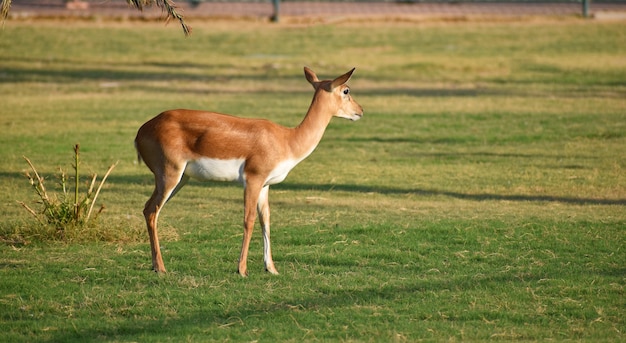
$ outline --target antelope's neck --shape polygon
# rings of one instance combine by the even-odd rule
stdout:
[[[314,98],[305,117],[299,125],[293,129],[290,145],[294,156],[297,159],[302,159],[308,156],[314,150],[321,140],[326,129],[332,117],[329,110],[315,98]]]

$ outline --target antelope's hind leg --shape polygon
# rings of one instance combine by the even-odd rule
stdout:
[[[143,211],[150,240],[152,259],[152,269],[156,272],[167,272],[163,262],[160,247],[157,228],[158,217],[162,209],[169,199],[175,195],[185,184],[188,181],[189,177],[183,174],[184,168],[179,169],[173,169],[163,173],[159,178],[155,172],[155,189],[152,195],[146,203]]]

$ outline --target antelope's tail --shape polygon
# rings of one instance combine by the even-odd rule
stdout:
[[[143,160],[140,153],[139,152],[138,148],[137,147],[137,142],[135,141],[134,143],[135,149],[137,153],[137,160],[138,164],[141,164]]]

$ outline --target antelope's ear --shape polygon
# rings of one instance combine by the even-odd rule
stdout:
[[[317,76],[314,71],[309,68],[305,66],[304,69],[304,73],[307,80],[316,90],[319,84],[319,80]]]
[[[356,68],[352,68],[351,70],[344,74],[338,77],[332,81],[331,89],[333,89],[346,83],[350,78],[355,69]]]

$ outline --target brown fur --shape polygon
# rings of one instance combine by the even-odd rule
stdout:
[[[264,238],[264,257],[266,270],[277,275],[271,255],[268,193],[270,184],[281,181],[282,177],[269,178],[272,172],[286,175],[288,170],[311,153],[320,141],[327,126],[334,115],[356,120],[362,116],[362,107],[353,100],[346,84],[354,69],[333,80],[319,81],[314,72],[305,67],[305,76],[316,90],[308,111],[301,124],[294,128],[287,128],[264,119],[246,119],[220,113],[181,109],[166,111],[149,120],[139,129],[135,141],[139,160],[143,160],[155,176],[155,190],[145,206],[144,213],[151,244],[153,269],[158,272],[165,272],[159,245],[157,230],[158,215],[165,204],[185,183],[189,177],[185,172],[187,165],[203,158],[222,160],[241,159],[245,161],[243,169],[244,195],[244,234],[238,270],[241,275],[247,275],[247,257],[249,244],[257,212],[260,217]]]

